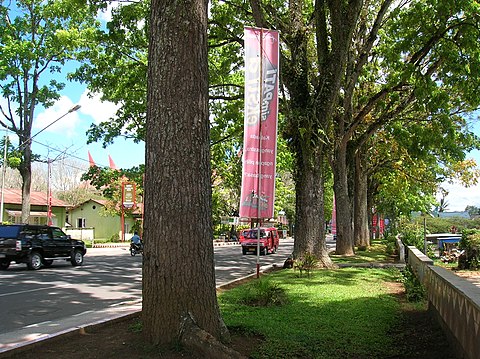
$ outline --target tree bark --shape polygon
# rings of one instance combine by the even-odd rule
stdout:
[[[333,267],[333,263],[329,257],[326,245],[324,215],[324,204],[323,157],[319,155],[313,155],[312,158],[305,158],[303,159],[311,165],[303,164],[303,170],[298,173],[296,177],[296,220],[294,250],[294,257],[298,258],[303,256],[307,253],[312,253],[319,261],[322,267]]]
[[[354,242],[357,247],[366,247],[370,246],[370,242],[368,220],[368,209],[367,196],[368,184],[366,166],[364,153],[362,151],[362,147],[356,152],[355,161],[356,166],[355,171],[354,209]]]
[[[353,210],[349,195],[348,179],[347,152],[346,144],[342,144],[335,148],[335,156],[333,169],[334,179],[334,187],[336,206],[336,222],[337,228],[336,253],[342,255],[354,255],[353,223],[352,222]]]
[[[145,249],[143,260],[143,332],[149,342],[162,345],[171,344],[179,340],[183,317],[191,316],[200,328],[221,340],[228,340],[228,332],[221,318],[216,297],[211,216],[211,199],[208,96],[207,31],[207,0],[174,1],[153,0],[151,4],[147,110],[144,235]]]
[[[22,223],[28,223],[30,215],[31,203],[31,180],[32,176],[31,165],[31,150],[30,148],[31,144],[27,142],[26,146],[28,147],[23,150],[23,160],[20,166],[19,171],[21,175],[22,179],[22,208],[21,217]],[[29,140],[30,136],[27,137]]]

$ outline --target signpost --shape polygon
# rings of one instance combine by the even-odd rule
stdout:
[[[136,187],[135,183],[124,182],[122,185],[122,195],[121,218],[121,233],[122,237],[121,240],[125,242],[125,219],[124,214],[125,209],[130,209],[134,208],[135,204],[136,194]]]

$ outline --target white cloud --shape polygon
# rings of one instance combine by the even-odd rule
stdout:
[[[97,17],[100,21],[105,22],[109,22],[111,19],[111,11],[113,6],[110,3],[105,10],[101,10],[97,12]]]
[[[37,115],[34,122],[32,136],[40,132],[45,133],[53,133],[60,134],[64,137],[72,137],[77,136],[76,129],[81,126],[80,121],[84,122],[84,115],[91,117],[94,122],[98,124],[103,121],[106,121],[116,113],[118,106],[110,102],[102,102],[100,98],[101,94],[96,94],[92,97],[88,97],[88,90],[85,90],[82,94],[78,103],[80,107],[77,111],[69,112],[76,105],[69,97],[63,96],[52,106]]]
[[[107,22],[111,21],[112,17],[111,13],[113,8],[118,8],[116,7],[120,6],[120,1],[112,1],[112,2],[108,4],[106,9],[98,12],[97,15],[97,17],[100,21]]]
[[[89,93],[87,90],[81,95],[79,103],[81,106],[80,112],[83,114],[88,115],[92,117],[94,122],[97,124],[103,121],[107,121],[113,116],[114,116],[119,106],[107,101],[103,102],[101,100],[101,94],[94,94],[92,98],[87,94]]]
[[[460,183],[456,182],[452,184],[448,183],[443,183],[442,186],[448,193],[445,199],[448,204],[446,211],[450,212],[457,211],[464,211],[468,205],[473,206],[480,207],[480,185],[472,186],[467,188],[463,186]]]
[[[55,104],[37,115],[33,125],[32,137],[41,132],[49,132],[62,133],[64,136],[69,137],[73,136],[75,132],[75,128],[80,120],[78,112],[79,111],[69,112],[75,105],[69,97],[62,96]]]

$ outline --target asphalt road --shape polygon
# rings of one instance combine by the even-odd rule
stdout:
[[[39,338],[59,331],[66,330],[72,326],[80,326],[100,320],[106,316],[141,307],[142,282],[141,277],[142,273],[141,269],[142,259],[141,255],[131,256],[126,248],[88,249],[83,266],[74,267],[68,262],[56,261],[51,267],[35,271],[28,270],[25,264],[12,264],[8,270],[0,272],[0,350],[13,341]],[[240,245],[215,246],[216,285],[224,284],[256,272],[257,255],[242,255]],[[282,239],[277,253],[259,257],[261,267],[276,263],[281,265],[292,251],[293,239]]]

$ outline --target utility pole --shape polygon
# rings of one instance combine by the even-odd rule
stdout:
[[[2,175],[2,185],[1,189],[0,208],[0,224],[3,223],[4,203],[4,192],[5,184],[6,166],[7,154],[8,138],[7,134],[5,134],[4,139],[4,152],[3,156]]]

